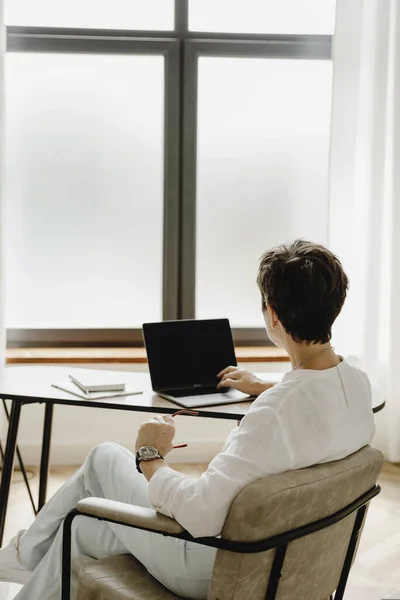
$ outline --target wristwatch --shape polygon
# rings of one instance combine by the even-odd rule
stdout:
[[[141,473],[140,464],[141,461],[152,461],[158,459],[164,459],[164,457],[155,447],[151,446],[141,446],[136,453],[136,467],[140,474]]]

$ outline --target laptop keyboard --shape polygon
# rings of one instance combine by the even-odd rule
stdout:
[[[170,390],[167,391],[168,395],[176,397],[195,396],[205,395],[215,393],[223,393],[223,390],[217,389],[216,386],[210,386],[212,387],[184,389]]]

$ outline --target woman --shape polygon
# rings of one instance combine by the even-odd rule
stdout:
[[[61,550],[61,524],[66,514],[84,497],[96,496],[155,508],[166,515],[173,516],[195,537],[219,535],[233,499],[244,486],[261,477],[343,458],[371,442],[374,432],[370,385],[366,375],[336,354],[330,343],[332,326],[344,303],[349,282],[339,260],[323,246],[299,240],[270,250],[262,257],[257,280],[262,295],[262,308],[269,338],[288,352],[293,369],[284,375],[282,382],[274,386],[237,367],[228,367],[219,374],[221,386],[229,386],[258,397],[238,428],[231,432],[221,453],[216,456],[200,479],[192,479],[171,469],[164,459],[172,448],[175,430],[172,417],[157,416],[142,424],[136,442],[137,455],[115,444],[102,444],[91,451],[84,464],[44,507],[28,530],[17,535],[7,548],[0,550],[0,579],[25,583],[16,600],[55,600],[60,598]],[[131,553],[162,583],[177,594],[194,599],[206,599],[216,550],[147,532],[78,517],[73,524],[72,552],[74,557],[88,555],[97,558],[114,554]],[[76,590],[76,573],[71,586]]]

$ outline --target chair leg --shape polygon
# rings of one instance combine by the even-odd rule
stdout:
[[[358,541],[361,529],[369,502],[358,509],[352,532],[341,575],[338,587],[335,594],[335,600],[343,600],[343,598],[348,578]]]
[[[265,600],[275,600],[277,594],[279,583],[282,573],[282,569],[286,554],[288,545],[287,543],[276,548],[274,559],[271,569],[270,576],[266,593]]]
[[[68,513],[64,520],[63,527],[62,556],[62,581],[61,600],[70,600],[70,589],[71,567],[71,535],[72,523],[75,517],[81,513],[78,510],[74,509]]]

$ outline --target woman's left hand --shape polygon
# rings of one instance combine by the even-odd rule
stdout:
[[[173,449],[173,440],[175,436],[175,426],[174,419],[169,415],[156,415],[145,422],[140,426],[135,445],[136,452],[141,446],[154,446],[164,457]]]

